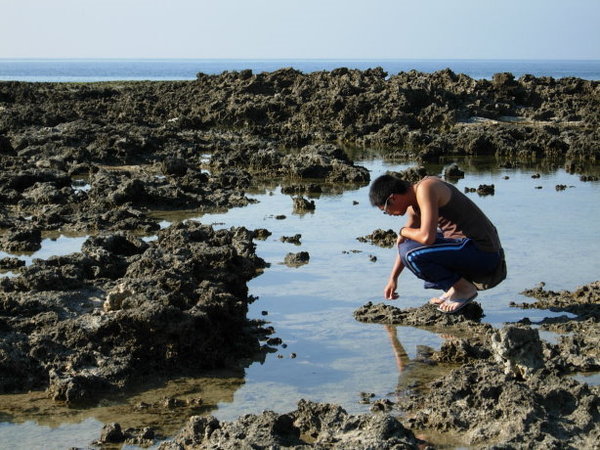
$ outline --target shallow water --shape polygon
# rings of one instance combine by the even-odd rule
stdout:
[[[47,259],[53,256],[61,256],[66,255],[80,251],[83,243],[84,243],[88,236],[71,236],[60,234],[57,235],[49,236],[42,239],[41,248],[35,252],[9,253],[0,250],[0,259],[7,257],[16,257],[24,261],[26,265],[30,265],[34,259]],[[0,276],[4,276],[3,275],[0,271]]]
[[[386,216],[368,204],[368,186],[333,195],[315,197],[316,211],[302,215],[293,214],[292,196],[282,194],[278,185],[248,195],[260,202],[221,214],[208,214],[195,218],[204,223],[226,228],[243,225],[250,229],[265,228],[273,233],[267,240],[257,242],[257,253],[272,266],[249,283],[250,293],[259,299],[250,306],[249,317],[269,320],[287,347],[268,355],[264,362],[251,364],[242,380],[234,373],[226,394],[218,394],[209,375],[184,391],[188,393],[196,389],[205,400],[205,411],[226,420],[268,409],[282,412],[293,410],[300,398],[338,403],[352,413],[367,412],[370,405],[361,403],[361,392],[374,393],[376,398],[393,397],[414,389],[435,375],[430,367],[415,361],[419,345],[438,348],[445,337],[428,331],[407,327],[386,328],[380,325],[363,324],[354,320],[352,312],[368,301],[383,301],[381,294],[395,256],[394,249],[385,249],[357,241],[377,228],[398,230],[404,219]],[[480,197],[476,193],[468,194],[488,215],[497,226],[507,255],[509,276],[502,284],[478,297],[485,311],[484,321],[497,326],[526,317],[534,321],[558,315],[547,311],[510,308],[510,304],[530,301],[519,293],[543,281],[552,290],[572,289],[597,279],[600,272],[598,231],[600,182],[584,182],[562,170],[544,172],[538,169],[478,169],[461,162],[467,176],[456,183],[460,190],[485,184],[495,184],[495,196]],[[99,407],[70,414],[57,407],[47,406],[34,414],[24,406],[0,419],[0,447],[35,447],[41,436],[49,435],[56,448],[87,445],[99,436],[103,423],[118,421],[121,413],[114,409],[112,417]],[[419,306],[436,291],[423,291],[421,282],[407,272],[400,276],[398,307]],[[400,170],[410,165],[386,163],[376,159],[358,163],[370,168],[372,180],[387,170]],[[288,252],[309,251],[310,263],[294,268],[281,264]],[[122,417],[128,426],[143,426],[148,420],[141,415]],[[301,246],[280,242],[280,237],[301,234]],[[162,391],[150,391],[143,395],[159,399]],[[0,398],[0,411],[6,411],[5,396]],[[563,191],[554,190],[557,184],[572,186]],[[542,332],[542,338],[553,341],[555,336]],[[26,405],[33,400],[18,396]],[[50,425],[42,419],[53,415]],[[227,375],[219,374],[219,380],[228,379]],[[172,221],[174,217],[165,215],[164,220]],[[178,418],[183,425],[186,414]]]

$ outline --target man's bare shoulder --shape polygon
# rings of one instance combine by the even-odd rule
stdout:
[[[432,191],[443,190],[447,189],[446,183],[437,176],[429,176],[422,179],[418,184],[418,189],[424,188],[425,190]]]
[[[440,177],[436,176],[425,176],[419,183],[419,185],[426,185],[444,183],[442,179]]]
[[[445,204],[448,200],[451,194],[450,188],[448,186],[443,180],[436,176],[429,176],[431,177],[424,178],[419,184],[418,188],[423,190],[422,193],[428,196],[433,196],[438,199],[439,199],[441,204]]]

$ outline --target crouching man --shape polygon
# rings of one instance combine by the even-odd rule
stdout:
[[[382,175],[372,182],[369,194],[371,204],[389,215],[406,216],[406,222],[399,232],[397,241],[398,253],[387,284],[384,289],[384,298],[389,299],[398,299],[397,288],[399,275],[405,267],[425,281],[425,288],[442,290],[442,294],[429,300],[445,313],[456,313],[476,297],[478,291],[493,287],[506,278],[506,266],[504,254],[496,228],[478,206],[454,186],[436,177],[426,177],[414,184],[390,175]]]

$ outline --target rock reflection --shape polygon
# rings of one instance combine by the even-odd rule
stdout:
[[[233,402],[236,391],[244,385],[244,369],[205,372],[198,376],[187,378],[177,378],[161,381],[155,381],[139,388],[134,392],[130,391],[104,399],[95,407],[85,408],[72,408],[61,405],[49,398],[45,392],[32,392],[27,394],[5,395],[0,396],[0,422],[20,424],[33,421],[37,426],[55,428],[67,424],[78,424],[90,419],[94,419],[102,423],[110,423],[118,421],[123,429],[151,427],[157,436],[169,437],[180,429],[191,415],[208,415],[217,409],[219,404]],[[78,442],[78,445],[90,443]]]

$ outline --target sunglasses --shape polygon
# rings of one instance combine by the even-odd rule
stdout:
[[[388,205],[388,201],[389,201],[393,194],[390,194],[386,200],[384,204],[383,211],[384,214],[388,215],[390,213],[387,210]]]

